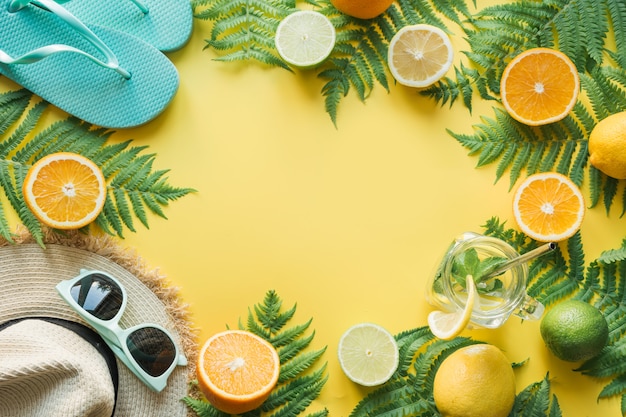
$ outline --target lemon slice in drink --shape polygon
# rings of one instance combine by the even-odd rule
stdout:
[[[431,331],[435,336],[441,339],[448,340],[457,336],[466,328],[469,323],[476,297],[476,289],[474,281],[471,275],[468,275],[466,279],[467,287],[467,300],[464,309],[453,313],[449,313],[437,310],[432,312],[428,315],[428,324]]]
[[[453,58],[453,49],[448,35],[438,27],[426,24],[419,24],[402,27],[393,37],[388,48],[388,65],[391,72],[398,83],[408,86],[422,88],[433,84],[444,76],[452,64]]]
[[[351,327],[341,337],[338,349],[338,358],[342,369],[350,380],[364,386],[376,386],[388,381],[397,369],[399,362],[398,346],[394,338],[387,330],[380,326],[372,323],[361,323]]]
[[[311,68],[323,62],[330,54],[335,45],[336,37],[335,29],[329,19],[321,13],[310,10],[301,10],[293,13],[284,18],[277,27],[275,38],[275,43],[278,53],[287,63],[300,68]]]

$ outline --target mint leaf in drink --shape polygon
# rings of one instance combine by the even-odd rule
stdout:
[[[490,274],[497,270],[508,259],[504,257],[488,257],[481,260],[476,249],[470,248],[454,258],[451,270],[452,276],[457,283],[464,288],[466,287],[466,277],[471,274],[476,284],[478,292],[485,294],[500,289],[503,285],[501,280],[496,278],[488,278]]]

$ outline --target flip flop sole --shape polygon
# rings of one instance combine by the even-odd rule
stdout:
[[[120,66],[131,73],[131,78],[127,80],[114,70],[100,66],[80,54],[68,52],[54,54],[34,63],[14,65],[0,64],[0,74],[4,75],[59,108],[89,123],[108,128],[125,128],[138,126],[151,120],[163,111],[173,98],[177,90],[179,81],[177,70],[167,57],[150,45],[130,35],[106,28],[91,26],[89,27],[117,56]],[[33,6],[11,13],[6,10],[8,0],[0,1],[0,48],[11,56],[16,57],[43,46],[55,44],[68,44],[100,58],[101,53],[92,45],[55,15]]]
[[[179,49],[186,44],[191,34],[193,22],[193,15],[190,0],[141,0],[150,12],[144,14],[129,0],[68,0],[62,4],[65,8],[86,24],[91,24],[114,29],[136,36],[162,51],[171,51]]]

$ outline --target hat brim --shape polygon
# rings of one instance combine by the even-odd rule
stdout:
[[[188,383],[195,359],[193,332],[185,316],[185,309],[172,294],[173,289],[164,285],[158,273],[147,271],[137,257],[115,246],[110,239],[83,237],[77,235],[63,238],[50,238],[45,248],[35,243],[28,243],[27,237],[18,245],[0,243],[0,323],[25,317],[54,317],[86,324],[67,304],[58,294],[55,287],[58,282],[77,276],[82,268],[106,271],[120,280],[128,294],[128,304],[119,324],[123,328],[147,322],[160,324],[170,332],[185,352],[190,363],[187,367],[178,367],[169,377],[167,387],[160,393],[153,392],[146,386],[118,360],[119,384],[115,417],[153,417],[157,416],[184,417],[189,412],[181,399],[187,395]]]

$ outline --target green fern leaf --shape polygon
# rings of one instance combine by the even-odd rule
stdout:
[[[291,71],[290,67],[279,57],[274,46],[274,38],[277,26],[280,20],[295,10],[295,0],[219,0],[211,2],[204,0],[193,0],[194,16],[199,19],[212,21],[213,25],[210,38],[206,40],[206,48],[212,48],[223,54],[215,60],[230,62],[237,61],[254,61],[272,66],[276,66]]]
[[[469,50],[464,53],[473,65],[472,71],[468,71],[463,63],[455,71],[455,79],[447,79],[422,92],[443,104],[463,97],[464,104],[471,112],[471,97],[468,87],[482,99],[492,99],[499,96],[499,81],[505,66],[513,56],[529,48],[541,46],[559,49],[572,58],[580,73],[582,90],[586,93],[587,101],[577,103],[571,115],[562,121],[539,128],[515,126],[499,107],[493,110],[497,115],[492,119],[483,118],[483,124],[474,126],[475,137],[450,133],[478,159],[477,167],[497,163],[496,181],[508,172],[511,186],[515,184],[525,169],[528,174],[544,171],[557,171],[569,176],[576,184],[581,185],[588,171],[590,186],[590,199],[592,208],[601,201],[608,212],[617,202],[622,206],[620,215],[626,214],[626,190],[619,195],[619,182],[595,170],[588,162],[587,142],[589,133],[598,120],[626,108],[626,72],[621,64],[626,63],[626,41],[617,38],[618,33],[626,33],[620,24],[625,22],[626,6],[619,0],[609,0],[600,4],[592,0],[557,0],[550,2],[534,2],[530,0],[518,0],[512,3],[486,7],[461,26],[468,38]],[[616,44],[611,44],[609,34],[612,29]]]
[[[190,397],[185,397],[181,400],[199,417],[224,417],[229,415],[218,410],[213,407],[208,403],[204,401]]]
[[[532,384],[527,387],[516,396],[515,402],[510,417],[535,417],[539,416],[560,417],[562,415],[558,401],[555,395],[550,396],[550,383],[547,375],[543,380]]]
[[[294,417],[305,411],[305,410],[320,394],[322,389],[328,378],[325,374],[326,369],[326,365],[309,376],[304,376],[292,381],[286,386],[272,393],[268,399],[261,407],[261,411],[268,412],[275,410],[270,416],[273,417]]]
[[[155,155],[141,155],[145,147],[129,148],[131,142],[127,141],[119,144],[107,145],[106,141],[113,132],[89,125],[75,118],[70,118],[55,122],[47,126],[42,125],[41,119],[48,105],[42,101],[37,101],[30,107],[33,95],[25,90],[16,90],[0,94],[0,188],[11,207],[17,214],[20,221],[29,231],[35,240],[43,246],[43,230],[41,224],[25,204],[22,189],[26,174],[33,163],[44,156],[56,152],[74,152],[89,158],[101,168],[107,182],[107,197],[103,211],[94,223],[106,233],[122,237],[125,230],[136,231],[133,218],[139,218],[143,226],[148,226],[147,212],[164,217],[163,206],[194,191],[189,188],[170,187],[164,175],[167,171],[156,171],[152,169]],[[7,219],[6,207],[0,203],[0,235],[11,242],[12,238]],[[31,138],[30,134],[36,128],[39,132]]]
[[[567,241],[567,261],[558,247],[551,255],[538,258],[535,262],[540,262],[540,267],[530,266],[528,293],[539,300],[547,306],[568,298],[575,298],[593,305],[601,311],[607,321],[609,329],[609,337],[607,345],[597,356],[586,361],[576,370],[583,374],[607,380],[599,398],[604,398],[621,395],[623,405],[626,392],[626,259],[625,255],[626,239],[619,249],[606,251],[586,266],[581,236],[579,232]],[[504,239],[520,253],[525,253],[527,238],[523,241],[515,239],[516,231],[506,229],[504,224],[492,217],[485,226],[486,234]],[[545,405],[545,397],[540,402]]]
[[[280,372],[278,384],[267,399],[259,408],[243,414],[246,417],[258,417],[262,415],[269,417],[296,417],[306,410],[313,401],[318,398],[328,378],[326,371],[327,363],[316,369],[312,369],[326,351],[326,347],[315,350],[308,350],[315,332],[307,336],[306,333],[312,320],[288,328],[295,313],[296,306],[286,310],[282,309],[282,300],[275,291],[271,290],[266,293],[262,303],[255,305],[249,309],[246,324],[239,323],[239,328],[254,333],[268,341],[277,349],[280,360]],[[199,417],[220,417],[225,415],[217,410],[203,398],[197,399],[187,396],[184,401]],[[327,417],[329,411],[321,410],[311,414],[310,417]]]
[[[623,239],[620,249],[614,249],[603,251],[598,259],[598,261],[602,262],[607,264],[616,262],[626,260],[626,239]]]
[[[395,336],[400,352],[400,367],[389,381],[370,392],[354,407],[348,417],[430,417],[439,415],[432,394],[434,382],[434,375],[444,359],[460,348],[481,342],[466,338],[457,338],[447,341],[435,339],[427,326],[402,332]],[[531,385],[517,395],[514,409],[509,416],[562,417],[556,396],[549,398],[550,386],[547,376],[545,380]],[[411,366],[404,363],[407,358],[411,358]],[[492,225],[502,230],[501,225],[491,222]]]

